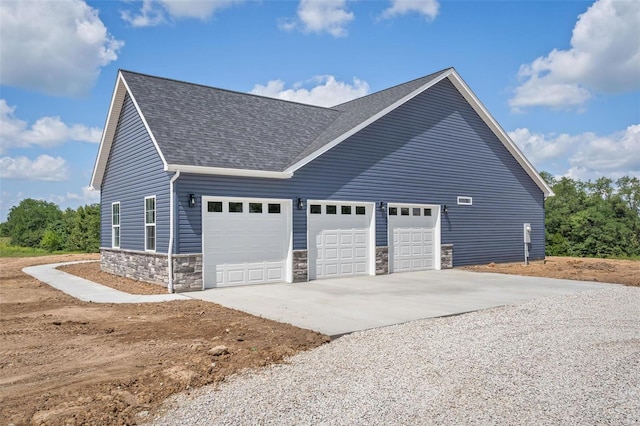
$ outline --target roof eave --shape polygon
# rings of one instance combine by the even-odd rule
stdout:
[[[273,179],[289,179],[293,176],[293,172],[255,170],[249,169],[241,169],[212,167],[188,165],[168,164],[165,168],[166,171],[178,172],[191,174],[208,175],[233,176],[238,177],[268,178]]]

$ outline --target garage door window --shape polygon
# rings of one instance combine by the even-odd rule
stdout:
[[[432,211],[431,208],[425,208],[424,211],[424,216],[430,216],[432,215]]]
[[[413,208],[412,211],[413,216],[420,216],[421,214],[421,209],[419,208]]]
[[[333,215],[337,214],[337,206],[335,205],[327,205],[326,208],[326,214],[333,214]]]
[[[401,210],[401,215],[404,216],[409,216],[409,208],[407,207],[402,207]]]
[[[346,215],[350,215],[351,213],[351,206],[347,205],[343,205],[342,207],[341,205],[341,213]]]
[[[310,205],[310,214],[321,214],[321,205]]]
[[[395,207],[390,207],[389,210],[389,215],[396,216],[397,214],[397,208]]]
[[[268,206],[268,212],[271,214],[277,214],[281,213],[281,205],[279,204],[271,204],[271,202]]]
[[[356,215],[364,215],[366,214],[366,210],[365,206],[356,206],[356,212],[355,210]]]
[[[262,203],[249,203],[249,213],[262,213]]]
[[[211,202],[211,201],[207,203],[207,211],[210,213],[221,213],[222,211],[222,202]]]
[[[229,212],[232,213],[242,213],[243,211],[243,203],[241,202],[229,202]]]

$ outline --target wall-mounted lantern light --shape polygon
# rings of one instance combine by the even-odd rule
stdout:
[[[447,214],[448,212],[448,207],[445,203],[445,205],[442,205],[442,210],[444,214]]]
[[[189,194],[189,207],[192,208],[196,206],[196,198],[195,194]]]
[[[388,204],[383,201],[380,201],[379,204],[379,208],[381,212],[385,213],[386,211],[387,205]]]
[[[304,206],[304,201],[301,197],[297,197],[296,204],[298,210],[302,210]]]

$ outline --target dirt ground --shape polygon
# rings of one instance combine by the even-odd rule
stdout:
[[[286,357],[329,341],[324,335],[256,317],[209,303],[194,300],[149,304],[124,305],[87,303],[76,300],[21,272],[24,266],[76,260],[98,259],[98,255],[63,255],[31,258],[0,258],[0,423],[5,424],[133,424],[148,420],[166,398],[175,393],[222,381],[228,376],[247,368],[254,368],[281,361]],[[640,286],[640,262],[615,260],[552,257],[525,266],[520,263],[483,265],[463,268],[472,271],[505,273],[617,283]],[[62,269],[126,292],[140,294],[165,293],[164,288],[100,272],[98,262],[62,267]]]
[[[525,267],[524,262],[499,264],[492,263],[487,265],[467,266],[462,269],[473,271],[500,273],[530,276],[538,276],[554,278],[601,282],[622,284],[630,286],[640,286],[640,261],[607,259],[560,257],[548,257],[543,261],[534,261]]]
[[[249,315],[213,304],[194,300],[135,305],[99,304],[78,301],[21,272],[23,266],[86,259],[97,259],[97,255],[62,255],[32,258],[0,258],[0,424],[134,424],[151,418],[152,413],[170,395],[211,383],[223,381],[227,377],[246,368],[254,368],[281,361],[286,357],[329,341],[324,335]]]

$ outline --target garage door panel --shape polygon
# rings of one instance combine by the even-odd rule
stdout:
[[[309,201],[308,222],[309,242],[309,279],[336,277],[358,274],[367,274],[372,260],[370,242],[372,234],[373,214],[374,206],[369,203],[337,202],[321,202]],[[335,214],[326,214],[329,206],[336,206],[329,209],[336,212]],[[356,214],[356,211],[362,213],[362,208],[356,210],[356,206],[364,207],[365,214]]]
[[[391,272],[415,271],[434,268],[435,263],[435,232],[437,214],[438,210],[434,206],[416,205],[404,206],[390,204],[388,220],[390,247],[390,260]],[[424,212],[430,208],[431,216],[425,216]],[[410,215],[401,215],[403,211],[408,211]]]
[[[222,197],[203,197],[203,277],[205,288],[236,285],[286,281],[288,277],[291,240],[291,202],[287,200],[230,199]],[[236,203],[242,206],[242,212],[230,212],[229,203]],[[222,203],[222,209],[211,210],[207,208],[210,203]],[[269,204],[279,207],[279,214],[277,208],[270,212]]]

